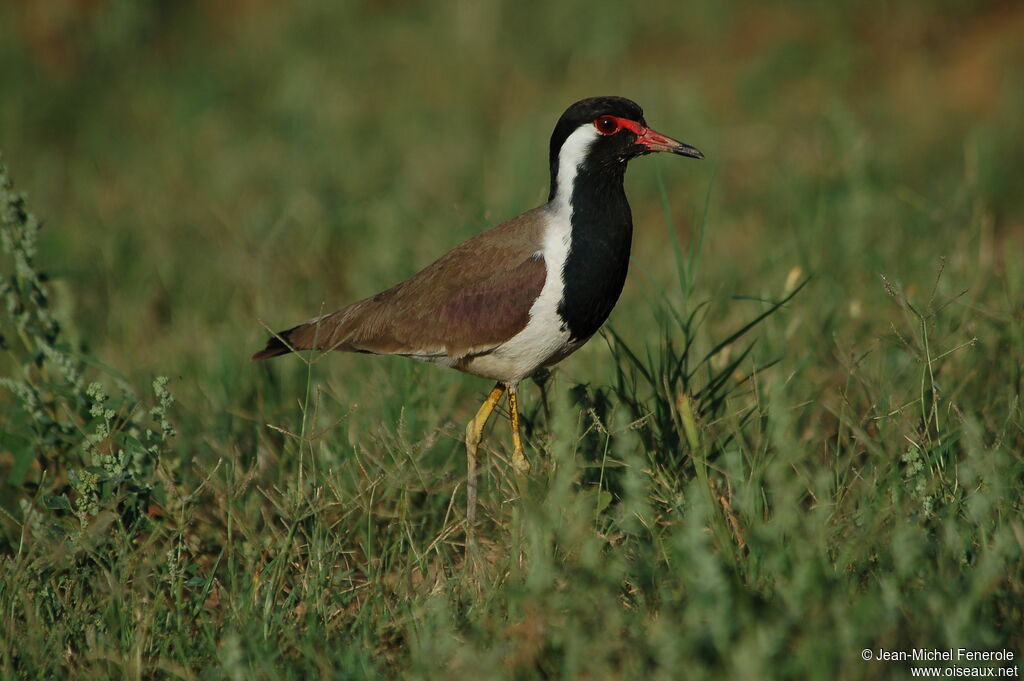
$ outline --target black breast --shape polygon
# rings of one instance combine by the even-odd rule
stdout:
[[[627,272],[631,245],[632,227],[631,213],[622,184],[623,173],[604,168],[604,172],[592,173],[581,172],[575,179],[572,197],[573,208],[570,249],[563,271],[564,289],[558,312],[568,327],[572,341],[582,341],[593,335],[607,319],[622,290]]]

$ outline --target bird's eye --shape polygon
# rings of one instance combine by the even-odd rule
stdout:
[[[602,116],[594,120],[594,125],[598,132],[603,135],[612,135],[618,132],[622,128],[614,117],[608,116]]]

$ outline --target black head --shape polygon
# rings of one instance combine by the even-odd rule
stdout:
[[[556,195],[560,158],[564,149],[567,154],[581,155],[577,162],[596,169],[607,168],[619,173],[626,162],[635,157],[654,152],[666,152],[703,159],[703,154],[695,148],[651,130],[647,125],[641,107],[630,99],[613,96],[586,98],[573,104],[563,113],[555,127],[550,141],[551,199]],[[572,137],[574,142],[566,149],[566,143]],[[583,145],[581,149],[576,149],[576,144]]]

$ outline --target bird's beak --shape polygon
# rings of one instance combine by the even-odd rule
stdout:
[[[701,159],[705,158],[703,153],[694,147],[676,140],[644,126],[641,126],[637,134],[636,144],[652,152],[665,152]]]

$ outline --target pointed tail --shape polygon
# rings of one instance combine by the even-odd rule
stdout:
[[[360,301],[333,313],[314,318],[286,330],[276,333],[268,339],[265,348],[251,356],[252,361],[264,360],[296,351],[314,349],[325,351],[370,351],[350,344],[355,329],[361,322],[360,312],[364,310],[368,301]]]
[[[294,350],[308,349],[311,345],[305,342],[309,334],[305,332],[313,325],[305,323],[277,333],[269,338],[264,349],[252,355],[251,361],[259,361],[290,353]]]

